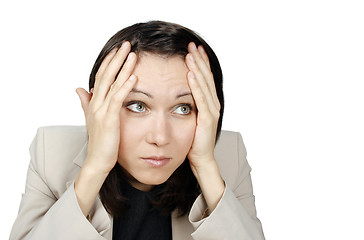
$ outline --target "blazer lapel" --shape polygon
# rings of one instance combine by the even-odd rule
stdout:
[[[87,145],[88,141],[86,141],[80,151],[76,156],[72,162],[80,168],[82,167],[83,163],[86,158],[87,154]],[[74,182],[77,176],[78,175],[74,175],[70,180],[66,182],[66,189]],[[79,174],[79,171],[75,171],[75,173]]]

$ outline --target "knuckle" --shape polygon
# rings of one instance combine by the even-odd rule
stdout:
[[[106,79],[108,79],[110,76],[110,71],[107,69],[106,69],[102,72],[97,72],[95,76],[95,81],[102,82]]]
[[[110,104],[114,104],[112,105],[120,103],[120,95],[119,94],[115,94],[111,97],[110,102]]]
[[[217,108],[219,112],[220,115],[221,105],[218,101],[217,103]]]
[[[118,89],[118,85],[116,81],[115,82],[111,84],[110,89],[110,91],[116,91],[114,90]]]
[[[98,71],[95,76],[95,80],[97,81],[98,80],[102,77],[102,74]]]
[[[209,73],[208,73],[210,78],[213,79],[214,77],[212,72],[210,70]]]
[[[107,71],[103,74],[102,78],[103,80],[106,79],[110,79],[111,77],[111,73],[108,71]]]

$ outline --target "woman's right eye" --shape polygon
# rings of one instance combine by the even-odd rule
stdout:
[[[140,102],[133,102],[135,103],[131,103],[127,105],[127,109],[131,110],[130,111],[138,113],[142,113],[146,111],[147,110],[145,104],[144,104]]]

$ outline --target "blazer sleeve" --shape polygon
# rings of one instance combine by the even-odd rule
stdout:
[[[213,212],[208,217],[201,219],[207,207],[207,205],[202,194],[197,198],[189,214],[189,220],[194,228],[195,230],[191,235],[193,239],[197,240],[214,239],[218,240],[227,239],[256,240],[265,240],[261,223],[257,217],[255,205],[255,199],[253,192],[251,177],[250,175],[251,169],[246,159],[246,151],[240,134],[236,133],[237,137],[236,139],[238,148],[237,161],[228,161],[229,164],[234,164],[233,169],[236,167],[238,171],[236,179],[232,182],[227,183],[225,180],[225,190],[222,197]]]
[[[30,147],[31,160],[29,165],[26,182],[25,193],[23,194],[18,214],[12,229],[10,236],[10,240],[31,239],[31,240],[66,239],[70,240],[75,239],[107,239],[102,236],[107,227],[103,226],[96,227],[91,224],[83,214],[78,204],[74,189],[73,182],[57,200],[57,198],[48,184],[45,175],[45,154],[44,129],[40,128]]]

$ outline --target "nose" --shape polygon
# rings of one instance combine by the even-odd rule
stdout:
[[[155,145],[159,147],[162,147],[169,144],[171,138],[170,125],[170,124],[166,116],[162,113],[154,115],[151,120],[151,124],[149,127],[149,132],[146,138],[146,141],[151,144]]]

